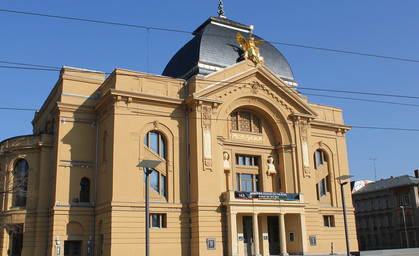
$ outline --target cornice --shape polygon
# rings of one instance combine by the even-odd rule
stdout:
[[[169,104],[179,105],[183,103],[183,99],[176,98],[172,97],[156,95],[137,92],[124,91],[122,90],[111,89],[107,92],[115,98],[113,99],[118,99],[118,95],[120,97],[125,97],[128,101],[141,100],[160,102],[162,103]]]
[[[351,129],[351,126],[340,124],[325,121],[315,120],[315,119],[311,121],[310,124],[312,127],[315,126],[328,129],[333,129],[339,131],[343,131],[341,132],[345,133]]]

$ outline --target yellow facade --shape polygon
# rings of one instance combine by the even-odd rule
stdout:
[[[144,169],[136,166],[143,160],[156,160],[162,162],[150,172],[150,255],[225,255],[238,256],[261,255],[314,255],[334,253],[346,253],[343,213],[340,186],[334,178],[349,174],[345,136],[350,127],[344,125],[341,109],[308,102],[307,98],[296,91],[295,82],[281,78],[261,62],[245,59],[209,74],[192,76],[188,80],[117,69],[108,76],[101,72],[63,66],[58,80],[44,104],[33,120],[33,135],[10,138],[0,143],[0,169],[4,191],[13,190],[2,195],[0,222],[2,229],[0,240],[0,255],[145,255],[145,205],[146,191]],[[355,224],[350,191],[347,187],[345,194],[351,251],[358,251]]]
[[[27,202],[25,207],[14,206],[13,192],[3,196],[1,221],[4,225],[23,224],[23,238],[22,255],[56,255],[72,246],[81,249],[83,255],[108,255],[143,255],[145,222],[144,214],[145,188],[142,169],[135,167],[144,159],[163,161],[156,169],[160,178],[160,189],[150,189],[150,213],[161,217],[161,226],[150,229],[150,255],[188,255],[189,247],[192,255],[235,255],[308,254],[329,253],[333,241],[335,253],[346,251],[340,187],[334,178],[348,173],[345,133],[349,128],[343,124],[341,109],[309,103],[306,98],[295,91],[261,64],[256,65],[250,61],[242,62],[207,76],[197,76],[188,81],[118,69],[105,79],[103,73],[67,67],[63,68],[59,79],[41,110],[33,121],[35,135],[8,139],[1,143],[0,167],[2,171],[13,171],[18,159],[26,159],[28,166]],[[297,195],[297,200],[253,199],[236,198],[235,191],[243,190],[243,186],[257,186],[260,192],[280,192]],[[164,148],[164,157],[147,146],[144,139],[150,133],[160,134]],[[353,251],[357,248],[353,210],[350,206],[348,212],[350,243]],[[89,202],[80,202],[80,181],[84,176],[90,181]],[[11,250],[11,231],[5,228],[2,234],[2,256]],[[324,195],[319,195],[318,184],[328,176]],[[321,166],[316,167],[316,151],[321,151],[324,155]],[[347,205],[352,206],[348,188],[345,192]],[[330,227],[324,225],[324,216],[331,216]],[[248,120],[255,130],[247,131],[246,124]]]

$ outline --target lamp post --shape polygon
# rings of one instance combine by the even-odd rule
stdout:
[[[152,172],[153,170],[152,169],[156,168],[161,162],[162,161],[150,160],[143,160],[135,167],[142,167],[145,175],[146,175],[146,185],[145,212],[145,240],[146,248],[145,253],[146,251],[146,256],[149,256],[149,176]]]
[[[347,256],[350,256],[350,250],[348,234],[347,219],[346,213],[346,209],[344,193],[344,187],[342,187],[348,183],[349,182],[341,182],[354,176],[352,175],[344,175],[336,178],[341,187],[341,192],[343,209],[344,221],[345,230],[346,244],[347,252]]]
[[[409,248],[409,244],[407,230],[406,222],[405,213],[404,206],[400,206],[401,210],[402,209],[404,224],[405,236],[407,248]]]

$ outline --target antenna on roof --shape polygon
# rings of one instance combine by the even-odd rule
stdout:
[[[219,17],[224,18],[226,18],[225,14],[222,0],[219,0],[218,7],[218,12],[217,12],[219,16]]]
[[[374,165],[374,180],[377,181],[376,170],[376,160],[379,158],[375,157],[373,157],[368,160],[372,160]]]

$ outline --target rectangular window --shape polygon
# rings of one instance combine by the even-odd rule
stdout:
[[[250,174],[241,174],[241,191],[253,191],[253,187],[252,183],[253,183],[252,179],[252,175]]]
[[[150,188],[151,188],[161,195],[165,197],[167,197],[166,182],[166,178],[164,175],[157,171],[153,169],[152,168],[152,172],[149,175],[149,179],[150,185],[149,183]],[[144,183],[145,184],[146,183],[147,175],[144,173],[143,177]]]
[[[249,192],[254,191],[259,191],[259,175],[255,174],[238,173],[237,175],[236,173],[236,189],[239,191],[245,191]]]
[[[289,240],[290,242],[294,242],[295,240],[295,236],[294,232],[289,232]]]
[[[403,204],[403,199],[401,195],[398,195],[397,198],[397,204],[398,206],[402,206]]]
[[[320,182],[316,184],[317,200],[319,200],[328,193],[330,192],[330,187],[329,176],[326,176],[326,177],[319,181]]]
[[[167,228],[167,223],[166,218],[167,220],[166,214],[158,214],[152,213],[154,214],[150,214],[150,227],[153,228]]]
[[[409,205],[410,201],[409,199],[409,195],[406,194],[402,197],[404,198],[403,202],[404,200],[404,204],[405,206]]]
[[[375,210],[375,202],[373,199],[371,202],[371,209],[374,210]]]
[[[317,246],[317,243],[316,236],[314,235],[310,236],[309,235],[310,246]]]
[[[154,169],[150,175],[150,187],[156,191],[159,192],[159,173],[156,171]]]
[[[317,200],[320,200],[319,191],[319,187],[317,183],[316,186],[316,190]]]
[[[259,182],[259,174],[258,176],[259,170],[259,156],[241,155],[235,155],[235,162],[237,167],[236,180],[236,191],[260,191]]]
[[[259,167],[258,166],[258,157],[254,156],[236,155],[236,165],[245,166]]]
[[[324,215],[323,218],[324,223],[324,227],[335,227],[334,218],[334,216],[326,215]]]
[[[326,195],[325,184],[324,185],[325,181],[323,178],[319,183],[319,187],[320,197],[322,197]]]

